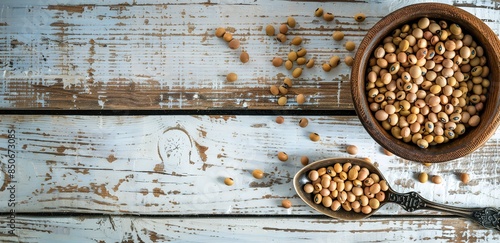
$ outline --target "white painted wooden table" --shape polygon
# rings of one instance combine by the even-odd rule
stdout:
[[[385,154],[359,123],[351,103],[349,80],[350,68],[343,63],[329,73],[322,72],[320,64],[333,55],[355,55],[342,47],[346,39],[359,43],[368,29],[389,12],[418,1],[338,2],[288,1],[172,1],[168,3],[153,1],[52,0],[47,1],[3,0],[0,4],[0,163],[0,242],[156,242],[171,241],[194,242],[257,241],[372,242],[384,241],[453,242],[499,242],[500,233],[454,216],[426,211],[408,213],[395,205],[386,206],[364,221],[343,221],[327,218],[312,210],[296,196],[291,181],[295,173],[301,168],[300,157],[306,155],[312,161],[332,157],[350,157],[345,151],[346,145],[353,144],[361,148],[356,157],[369,157],[379,166],[394,189],[400,192],[416,191],[432,201],[466,207],[498,207],[500,203],[499,130],[482,148],[463,158],[427,167],[421,164]],[[299,25],[290,34],[302,36],[310,57],[316,58],[318,64],[294,81],[287,106],[277,106],[275,97],[267,89],[291,74],[286,69],[273,67],[270,62],[275,55],[284,57],[292,47],[278,43],[264,33],[264,25],[283,23],[288,15],[294,16]],[[480,17],[495,33],[500,34],[500,3],[493,1],[445,1]],[[219,25],[230,29],[241,42],[240,50],[232,50],[212,33]],[[419,183],[415,176],[422,171],[443,176],[444,184]],[[330,24],[312,15],[317,6],[333,12],[336,19]],[[347,37],[338,44],[331,39],[332,30],[343,30]],[[457,173],[468,171],[473,180],[468,184],[460,183]],[[360,11],[368,16],[364,23],[356,23],[351,17]],[[239,80],[228,84],[224,76],[229,72],[238,72]],[[241,49],[250,53],[250,62],[243,64],[238,59]],[[294,102],[294,95],[304,93],[308,99],[302,106]],[[258,181],[250,173],[255,169],[262,169],[266,176]],[[278,151],[284,151],[291,157],[286,163],[277,159]],[[321,141],[314,143],[307,138],[310,132],[321,134]],[[226,177],[233,177],[236,183],[229,188],[221,181]],[[288,209],[281,207],[281,199],[290,199],[294,205]],[[309,126],[302,128],[297,124],[301,117],[309,118]],[[274,119],[281,114],[286,120],[278,125]]]

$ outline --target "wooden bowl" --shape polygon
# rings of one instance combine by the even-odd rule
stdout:
[[[400,9],[384,17],[369,30],[359,46],[354,62],[351,75],[351,90],[354,107],[361,122],[369,134],[383,147],[398,156],[409,160],[432,163],[453,160],[469,154],[483,145],[495,132],[500,122],[500,115],[498,111],[500,107],[500,42],[497,36],[488,26],[475,16],[459,8],[450,5],[434,3],[422,3],[408,6]],[[407,143],[392,136],[389,131],[384,130],[382,126],[375,118],[369,107],[365,90],[365,79],[368,62],[374,51],[386,36],[390,35],[393,30],[409,22],[414,22],[423,17],[436,20],[445,20],[459,24],[464,33],[470,34],[477,43],[483,47],[487,61],[487,65],[490,69],[489,79],[491,83],[487,94],[487,98],[480,116],[481,120],[477,127],[467,129],[466,133],[446,143],[440,144],[423,149],[412,143]]]

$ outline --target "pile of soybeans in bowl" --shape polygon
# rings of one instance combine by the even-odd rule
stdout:
[[[422,148],[445,143],[462,135],[468,130],[479,125],[481,112],[487,99],[487,94],[490,83],[489,77],[490,71],[483,47],[469,34],[462,31],[461,25],[448,21],[423,17],[415,21],[404,24],[390,33],[371,54],[367,68],[365,89],[369,108],[380,125],[396,138],[408,143],[412,143]]]

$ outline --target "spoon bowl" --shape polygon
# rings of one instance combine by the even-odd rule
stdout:
[[[293,181],[295,190],[299,196],[304,202],[317,211],[331,217],[339,219],[352,220],[358,220],[366,218],[373,214],[385,204],[388,201],[386,200],[380,203],[380,207],[377,209],[372,210],[372,212],[368,214],[361,213],[357,213],[353,211],[346,211],[341,208],[340,210],[334,211],[326,207],[321,204],[315,204],[313,200],[313,195],[306,193],[303,189],[304,185],[311,182],[307,176],[309,171],[318,169],[324,167],[332,166],[336,163],[350,163],[353,165],[358,165],[367,168],[371,173],[375,173],[379,175],[381,181],[385,179],[378,169],[371,163],[369,163],[361,159],[355,158],[329,158],[311,163],[300,170],[296,174]],[[387,192],[392,191],[390,188]]]
[[[377,212],[383,206],[388,203],[395,203],[399,205],[408,212],[412,212],[419,209],[439,211],[467,218],[478,223],[487,228],[492,228],[500,231],[500,213],[498,209],[489,207],[483,208],[465,208],[450,206],[433,202],[426,199],[415,192],[401,193],[394,191],[388,184],[388,189],[385,193],[385,200],[381,201],[380,205],[377,209],[373,209],[370,214],[359,213],[352,211],[346,211],[342,208],[336,211],[333,210],[320,204],[315,204],[313,200],[313,195],[304,191],[304,185],[311,182],[307,174],[312,170],[316,170],[325,167],[332,166],[336,163],[349,163],[367,168],[370,172],[378,175],[381,180],[386,180],[382,173],[373,164],[358,158],[328,158],[311,163],[299,170],[294,177],[293,182],[296,192],[305,203],[317,211],[332,218],[347,220],[360,220],[368,217]]]

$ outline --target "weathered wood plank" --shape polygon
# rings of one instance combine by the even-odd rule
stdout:
[[[174,218],[121,216],[77,217],[36,217],[20,216],[16,218],[14,235],[8,234],[7,230],[3,228],[0,238],[3,242],[132,242],[163,242],[167,241],[200,242],[214,241],[221,242],[227,242],[236,240],[240,242],[261,242],[265,241],[292,242],[405,242],[413,241],[422,242],[499,242],[500,234],[481,228],[477,225],[461,219],[451,218],[374,218],[361,221],[344,221],[332,220],[321,217],[295,217],[280,218],[256,217],[236,218],[232,217],[200,218],[196,217]],[[0,223],[3,227],[8,225],[8,221],[2,216]]]
[[[346,39],[359,43],[368,29],[389,12],[410,4],[415,1],[345,1],[333,2],[245,0],[237,1],[178,1],[172,4],[159,4],[154,1],[111,1],[105,5],[100,1],[18,1],[8,0],[0,3],[0,95],[0,108],[36,109],[261,109],[352,109],[349,84],[350,68],[343,64],[328,73],[323,72],[320,65],[334,55],[339,55],[342,59],[347,55],[355,55],[342,48]],[[284,21],[288,15],[295,16],[299,26],[290,31],[290,37],[298,35],[305,37],[303,47],[308,50],[308,57],[315,57],[317,65],[295,80],[288,96],[291,101],[286,107],[277,107],[276,98],[267,91],[270,84],[279,84],[284,77],[291,73],[283,68],[274,68],[270,62],[274,56],[285,56],[294,46],[280,44],[264,34],[263,27],[270,23],[276,26]],[[476,15],[487,23],[496,33],[500,33],[500,22],[499,7],[496,1],[448,1],[446,3],[458,6]],[[240,50],[231,50],[223,41],[213,36],[213,30],[219,26],[227,27],[242,42]],[[327,23],[320,18],[313,17],[313,12],[319,5],[334,13],[337,18],[331,23]],[[347,36],[343,42],[335,43],[331,38],[332,30],[343,30]],[[241,49],[249,52],[251,57],[250,62],[242,65],[238,58]],[[298,92],[307,95],[307,103],[299,107],[293,99]],[[225,83],[225,75],[229,72],[238,72],[239,80],[234,83]],[[364,12],[368,17],[364,23],[356,23],[351,17],[358,12]]]
[[[356,117],[340,117],[318,116],[309,117],[309,126],[302,128],[298,126],[299,117],[286,115],[284,124],[276,124],[274,116],[30,116],[12,116],[0,116],[1,152],[0,199],[0,211],[8,212],[9,186],[15,185],[15,211],[20,212],[80,212],[122,214],[239,214],[262,215],[291,214],[315,214],[295,194],[291,181],[294,174],[301,168],[300,157],[304,155],[309,157],[311,161],[331,157],[346,157],[345,146],[351,143],[360,147],[359,157],[370,157],[377,163],[395,189],[402,192],[414,190],[431,200],[461,206],[497,206],[500,202],[500,168],[498,168],[500,132],[496,133],[485,146],[474,153],[458,160],[426,167],[422,164],[384,155],[379,147],[366,133]],[[445,182],[441,185],[417,183],[415,176],[421,171],[442,175]],[[468,171],[473,179],[467,186],[458,181],[457,172]],[[392,205],[381,209],[380,215],[403,213],[398,206]],[[11,182],[8,169],[10,154],[15,154],[16,169]],[[261,180],[254,179],[250,174],[253,169],[263,169],[267,175]],[[283,198],[290,198],[295,206],[288,211],[279,206]],[[312,132],[318,132],[322,138],[320,142],[311,142],[307,136]],[[279,151],[288,152],[289,160],[283,163],[276,158]],[[235,185],[231,187],[225,186],[222,181],[224,177],[234,177]],[[10,153],[7,145],[15,145]],[[15,139],[8,140],[15,133]]]

